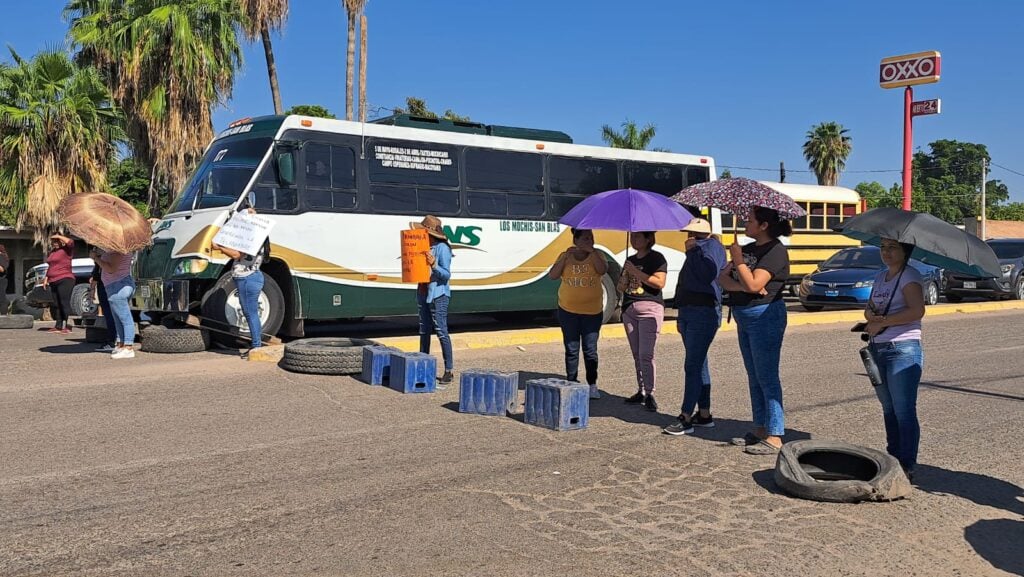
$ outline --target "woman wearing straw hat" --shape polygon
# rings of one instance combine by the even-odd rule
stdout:
[[[430,282],[418,284],[417,297],[419,317],[420,352],[429,353],[431,334],[436,333],[441,345],[444,368],[444,373],[439,380],[439,384],[445,385],[453,382],[453,357],[451,340],[449,335],[447,318],[451,293],[450,286],[452,251],[439,218],[428,214],[420,223],[410,223],[411,228],[425,230],[429,235],[431,250],[424,253],[431,270]]]
[[[722,292],[717,278],[727,264],[725,249],[719,240],[712,235],[711,225],[707,220],[695,218],[682,230],[689,233],[685,246],[686,259],[678,277],[676,297],[678,333],[682,336],[685,351],[684,370],[684,392],[681,410],[677,423],[668,426],[662,431],[671,435],[683,435],[692,433],[695,426],[707,428],[715,426],[710,410],[711,381],[707,359],[709,349],[721,324]]]
[[[53,304],[50,309],[55,321],[55,326],[47,331],[51,333],[69,334],[72,326],[67,322],[70,314],[70,301],[71,293],[76,281],[72,269],[72,263],[75,244],[74,240],[69,237],[58,234],[50,235],[51,249],[45,260],[48,266],[43,282],[44,287],[50,287],[53,294]]]

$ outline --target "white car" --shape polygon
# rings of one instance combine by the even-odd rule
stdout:
[[[98,305],[93,301],[89,288],[89,282],[95,263],[91,258],[73,258],[72,263],[72,271],[75,277],[76,284],[71,294],[71,316],[80,316],[95,313]],[[42,283],[49,265],[44,263],[31,268],[26,274],[25,284],[26,292],[30,291],[36,286]]]

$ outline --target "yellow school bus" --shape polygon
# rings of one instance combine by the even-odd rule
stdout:
[[[831,227],[862,212],[861,200],[857,192],[845,187],[766,182],[762,183],[790,197],[805,209],[808,215],[793,221],[793,236],[781,240],[788,246],[791,265],[791,274],[787,284],[791,286],[797,285],[805,275],[814,271],[819,263],[825,260],[841,249],[860,245],[859,241],[847,237],[833,231]],[[742,245],[751,240],[744,235],[745,223],[742,218],[729,214],[721,213],[722,242],[728,247],[739,234],[739,241]]]

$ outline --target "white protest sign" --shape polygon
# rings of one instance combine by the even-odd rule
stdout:
[[[247,212],[240,212],[235,214],[224,224],[213,238],[213,242],[221,246],[233,249],[249,255],[256,255],[268,237],[275,222],[267,217],[257,214],[251,214]]]

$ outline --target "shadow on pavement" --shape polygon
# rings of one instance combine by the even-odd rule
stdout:
[[[624,403],[626,397],[609,393],[602,390],[600,399],[591,400],[589,417],[613,417],[625,422],[649,425],[662,428],[675,421],[673,416],[659,412],[648,411],[641,405]]]
[[[964,536],[968,543],[974,548],[975,552],[997,569],[1019,576],[1024,576],[1024,556],[1021,552],[1020,546],[1024,541],[1024,521],[1005,519],[980,520],[964,529]]]
[[[86,353],[99,354],[95,350],[101,344],[87,343],[83,340],[73,344],[54,345],[42,347],[38,351],[53,354],[82,354]]]
[[[776,495],[789,497],[790,496],[780,490],[774,481],[774,468],[771,468],[757,471],[752,474],[753,479],[756,484],[770,493]],[[750,458],[762,458],[758,456],[751,455]]]
[[[988,391],[953,386],[950,384],[941,384],[952,382],[952,381],[927,382],[921,381],[920,386],[925,387],[964,394],[990,397],[1018,401],[1024,401],[1024,396]],[[999,377],[988,380],[992,381],[999,381],[1019,378],[1019,375],[1009,375],[1006,377]],[[984,381],[980,383],[974,380],[973,384],[983,384]]]
[[[966,499],[980,505],[996,508],[1018,515],[1024,515],[1024,489],[1012,483],[986,475],[962,471],[955,471],[927,465],[918,465],[915,470],[914,483],[918,489],[931,493],[951,495]]]

